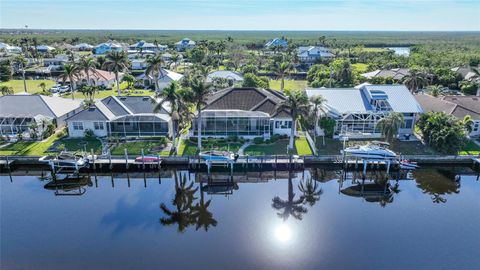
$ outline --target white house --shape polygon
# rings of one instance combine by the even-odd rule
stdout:
[[[228,88],[216,92],[210,95],[207,100],[207,104],[203,109],[200,116],[197,114],[193,121],[189,136],[197,136],[197,126],[199,121],[202,121],[202,135],[209,137],[219,137],[238,136],[246,138],[262,137],[267,138],[274,134],[289,135],[292,127],[292,119],[287,111],[277,111],[277,105],[287,98],[284,95],[277,91],[267,89],[249,88]]]
[[[330,50],[324,47],[320,46],[302,46],[298,48],[297,54],[298,60],[302,63],[309,65],[316,63],[321,60],[334,58],[335,56]]]
[[[172,127],[171,120],[165,109],[155,113],[154,109],[158,103],[156,100],[149,96],[111,96],[95,102],[96,103],[90,107],[82,110],[66,119],[67,124],[70,137],[83,137],[86,130],[91,130],[95,136],[102,137],[110,136],[121,137],[142,137],[167,136],[171,135]]]
[[[78,44],[72,47],[76,50],[81,51],[91,51],[94,47],[94,46],[87,43],[82,43]]]
[[[131,63],[131,69],[134,70],[142,70],[146,69],[147,65],[146,60],[144,59],[134,59],[130,61]]]
[[[243,82],[244,78],[243,77],[240,73],[232,71],[224,70],[217,70],[219,71],[214,71],[209,73],[207,76],[207,82],[212,82],[215,78],[219,78],[226,79],[232,87],[235,84],[239,84]]]
[[[8,53],[21,53],[22,51],[22,49],[20,47],[16,46],[12,46],[8,44],[1,42],[0,43],[0,51],[4,51]]]
[[[54,47],[46,45],[38,45],[37,47],[36,45],[36,50],[40,52],[49,52],[55,49]]]
[[[183,77],[183,75],[166,69],[162,69],[162,75],[161,75],[159,80],[158,81],[158,90],[162,90],[166,87],[172,82],[181,80]],[[154,83],[156,78],[150,75],[144,74],[142,74],[136,77],[138,82],[140,82],[143,87],[150,87],[154,88]]]
[[[422,113],[423,111],[421,106],[407,88],[403,85],[364,85],[359,88],[325,88],[307,89],[306,92],[309,97],[318,96],[323,96],[326,100],[322,107],[324,116],[328,117],[336,121],[336,125],[334,131],[334,137],[337,138],[345,136],[351,138],[378,138],[382,137],[381,132],[377,126],[378,121],[393,112],[403,113],[405,123],[399,130],[399,139],[408,139],[414,132],[415,121],[418,114]]]
[[[175,44],[176,50],[179,51],[186,51],[186,50],[194,48],[196,46],[196,42],[191,40],[187,38],[185,38],[180,41],[176,43]]]
[[[159,44],[158,46],[153,43],[149,43],[142,40],[138,42],[129,46],[128,53],[140,53],[138,52],[145,53],[153,53],[166,51],[169,47],[166,45],[161,45]]]

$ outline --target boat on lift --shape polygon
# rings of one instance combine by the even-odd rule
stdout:
[[[214,150],[210,151],[200,152],[200,158],[205,160],[208,161],[236,161],[236,160],[238,157],[238,155],[228,151],[219,151]]]
[[[85,167],[89,165],[89,158],[85,156],[64,151],[57,155],[47,155],[40,158],[39,161],[45,163],[49,164],[53,168],[66,168],[77,169]]]
[[[375,141],[365,145],[355,146],[346,148],[340,152],[347,156],[351,156],[366,159],[393,159],[397,158],[397,154],[394,152],[388,149],[388,143]]]

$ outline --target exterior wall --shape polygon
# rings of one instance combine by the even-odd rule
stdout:
[[[107,131],[108,126],[106,121],[69,121],[68,124],[68,128],[69,136],[72,137],[84,137],[84,134],[85,130],[89,129],[93,131],[94,135],[100,137],[104,137],[108,135],[108,129]],[[84,129],[80,130],[75,130],[74,127],[74,123],[75,123],[78,122],[82,123]],[[101,129],[95,129],[94,124],[94,122],[98,122],[103,123],[103,130]]]
[[[405,113],[404,115],[405,125],[408,125],[405,127],[403,127],[399,129],[399,134],[400,139],[403,139],[404,135],[409,135],[413,136],[414,132],[415,123],[416,123],[417,114],[411,113]]]
[[[284,135],[290,135],[291,130],[292,120],[291,118],[274,118],[270,121],[272,121],[273,129],[272,127],[273,134]]]
[[[476,136],[480,136],[480,120],[475,120],[473,124],[473,131],[468,135],[472,137]]]

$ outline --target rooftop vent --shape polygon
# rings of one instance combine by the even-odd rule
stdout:
[[[121,97],[118,99],[122,100],[126,100],[126,97]]]

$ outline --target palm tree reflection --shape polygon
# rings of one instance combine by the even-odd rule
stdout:
[[[193,201],[196,199],[194,196],[199,187],[193,188],[194,182],[187,183],[186,175],[185,177],[179,181],[178,176],[176,171],[174,171],[175,189],[175,196],[172,202],[173,206],[175,206],[175,210],[169,210],[165,203],[161,203],[160,207],[166,216],[160,219],[160,223],[163,225],[169,225],[178,224],[178,232],[183,233],[188,226],[195,224],[195,219],[193,214],[192,205]]]
[[[302,196],[300,198],[304,200],[305,203],[310,205],[311,206],[315,205],[316,202],[320,200],[320,196],[324,193],[323,192],[322,188],[318,189],[318,185],[316,180],[315,182],[310,176],[304,183],[303,179],[298,186],[298,189],[302,192]]]
[[[302,220],[304,213],[307,213],[307,209],[303,206],[304,198],[300,197],[299,199],[295,199],[295,194],[293,191],[293,186],[292,182],[291,173],[289,173],[288,186],[288,197],[286,201],[277,196],[272,199],[272,207],[280,212],[276,214],[285,221],[292,215],[295,219]]]
[[[196,222],[196,230],[198,230],[203,227],[205,231],[209,231],[208,230],[211,225],[214,227],[217,225],[217,221],[213,218],[213,214],[208,210],[209,205],[210,207],[211,199],[204,203],[204,193],[202,189],[202,183],[200,183],[200,202],[196,204],[193,208],[193,216]]]
[[[175,196],[172,203],[175,209],[170,211],[164,202],[160,206],[161,209],[166,216],[160,219],[160,223],[163,225],[169,225],[178,224],[178,232],[182,233],[190,226],[195,225],[197,231],[202,227],[206,232],[211,226],[215,227],[217,225],[217,221],[213,218],[213,214],[208,209],[211,203],[211,199],[205,202],[201,182],[200,185],[200,201],[194,205],[194,201],[197,199],[195,195],[199,188],[193,188],[194,182],[192,181],[187,184],[186,174],[179,182],[177,172],[174,172],[175,184]]]

